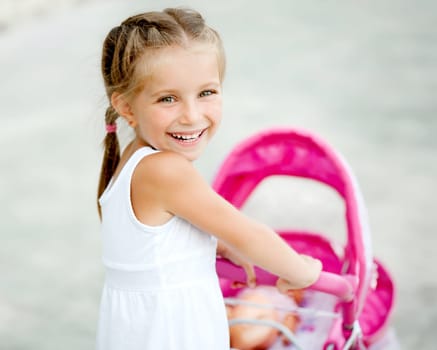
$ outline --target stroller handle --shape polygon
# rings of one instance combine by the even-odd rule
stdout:
[[[336,296],[342,301],[347,302],[353,300],[358,284],[358,278],[353,275],[340,275],[333,273],[322,271],[317,281],[306,289],[314,290],[330,294]],[[216,269],[219,276],[232,281],[244,283],[246,279],[246,275],[244,269],[223,258],[217,258],[216,263]],[[255,267],[255,271],[258,284],[267,285],[275,285],[278,277],[256,266]]]

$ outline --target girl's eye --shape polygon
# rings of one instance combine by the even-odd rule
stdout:
[[[176,101],[175,100],[174,96],[166,96],[161,98],[160,97],[159,102],[167,103],[171,103]]]
[[[204,97],[212,95],[216,93],[214,90],[204,90],[206,91],[202,91],[200,94],[200,97]]]

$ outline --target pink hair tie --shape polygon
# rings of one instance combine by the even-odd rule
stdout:
[[[115,133],[117,130],[117,124],[113,123],[114,124],[107,124],[106,127],[106,132],[109,133]]]

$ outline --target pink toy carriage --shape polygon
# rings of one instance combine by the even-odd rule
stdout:
[[[381,263],[373,258],[371,251],[370,233],[366,219],[366,213],[360,190],[351,171],[342,157],[321,139],[305,131],[280,128],[265,131],[250,137],[235,147],[224,161],[213,184],[214,189],[237,208],[241,208],[256,186],[265,178],[274,175],[284,175],[314,180],[333,188],[344,201],[347,237],[341,253],[333,249],[332,241],[320,234],[295,230],[277,231],[280,236],[297,251],[316,257],[323,262],[323,271],[318,281],[309,288],[309,293],[327,298],[332,317],[323,323],[326,331],[324,337],[318,345],[312,345],[310,349],[371,349],[384,335],[394,303],[394,285],[388,272]],[[221,280],[222,291],[225,299],[233,296],[236,292],[229,287],[232,281],[245,281],[245,275],[242,269],[223,259],[217,259],[217,271]],[[256,267],[258,284],[275,285],[276,277],[261,269]],[[299,330],[294,334],[290,335],[292,343],[290,349],[308,349],[310,346],[299,344]],[[318,339],[322,336],[312,327]],[[313,318],[317,318],[317,310],[313,310]],[[306,311],[302,308],[296,312]],[[311,315],[311,304],[308,310]]]

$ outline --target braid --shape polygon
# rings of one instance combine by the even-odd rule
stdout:
[[[110,106],[106,109],[105,118],[105,123],[106,125],[110,125],[115,123],[119,116],[118,114],[112,106]]]
[[[98,188],[98,197],[99,199],[105,189],[108,185],[115,171],[120,160],[120,148],[118,138],[116,133],[114,129],[114,132],[107,132],[104,141],[104,153],[101,170],[100,177]],[[115,125],[116,121],[119,116],[112,106],[109,106],[106,111],[105,116],[105,120],[106,126],[110,126]],[[99,202],[98,204],[99,215],[101,215]]]

